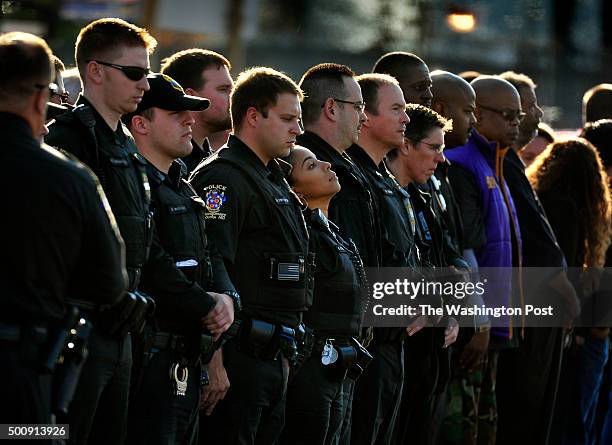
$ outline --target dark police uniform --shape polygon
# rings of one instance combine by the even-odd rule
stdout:
[[[219,403],[213,415],[218,430],[210,433],[212,443],[233,443],[274,442],[280,434],[283,423],[288,366],[285,355],[291,355],[286,351],[278,353],[292,342],[290,330],[298,327],[303,312],[309,305],[308,236],[298,201],[284,178],[283,161],[273,160],[265,166],[252,150],[235,136],[231,136],[227,145],[199,166],[189,180],[206,204],[205,217],[209,236],[216,244],[223,258],[230,277],[242,299],[243,307],[239,337],[227,342],[223,348],[224,360],[231,386],[224,400]]]
[[[396,418],[399,410],[403,379],[404,357],[403,350],[404,328],[375,328],[371,351],[374,359],[356,385],[351,443],[390,443]],[[382,267],[410,267],[415,270],[419,265],[419,257],[418,248],[415,241],[416,225],[413,208],[408,193],[399,186],[382,161],[379,166],[375,165],[367,152],[357,145],[353,145],[348,152],[367,178],[373,191],[383,227],[382,242]]]
[[[434,408],[443,402],[443,395],[450,376],[450,348],[443,348],[445,327],[426,327],[415,335],[406,339],[404,344],[405,372],[401,407],[396,428],[396,444],[412,441],[426,445],[435,443],[437,430],[434,426]],[[421,255],[421,262],[425,268],[424,273],[436,280],[435,269],[449,266],[448,257],[456,255],[451,245],[446,244],[449,240],[443,224],[442,215],[434,209],[443,202],[443,198],[437,197],[435,186],[431,183],[431,194],[423,190],[421,186],[411,182],[406,188],[410,195],[416,218],[416,237]],[[438,211],[442,210],[439,206]]]
[[[35,140],[26,121],[16,115],[0,112],[0,132],[3,136],[0,157],[4,170],[0,178],[3,206],[3,229],[0,233],[3,256],[2,279],[3,287],[0,300],[0,418],[7,423],[50,423],[50,376],[39,373],[45,347],[56,326],[64,317],[66,297],[77,298],[101,305],[113,305],[125,291],[126,279],[123,263],[123,245],[113,217],[101,188],[89,170]]]
[[[161,246],[157,238],[150,208],[150,190],[145,169],[146,161],[138,153],[132,138],[120,122],[116,132],[112,130],[87,99],[81,96],[74,111],[59,116],[49,128],[48,143],[74,154],[97,174],[108,198],[126,246],[126,264],[129,280],[129,291],[137,290],[145,265],[157,289],[164,295],[177,299],[185,310],[192,310],[196,313],[206,313],[215,305],[214,300],[202,292],[201,288],[188,280]],[[90,356],[84,367],[70,412],[71,426],[71,437],[77,442],[95,443],[97,440],[122,444],[125,435],[132,352],[129,334],[120,338],[109,336],[100,329],[94,329],[90,342]]]
[[[200,356],[204,355],[204,361],[210,360],[214,346],[212,336],[203,332],[201,319],[207,313],[182,307],[181,302],[160,292],[145,267],[140,289],[154,297],[156,302],[155,329],[147,343],[152,348],[145,352],[145,362],[136,368],[136,394],[130,409],[129,443],[195,443],[197,439],[198,409],[200,394]],[[175,160],[167,175],[148,163],[146,167],[152,194],[152,204],[157,232],[162,246],[189,280],[197,284],[204,289],[214,289],[219,292],[235,290],[229,279],[222,259],[207,239],[203,215],[204,203],[182,176],[183,163]],[[177,386],[168,371],[178,365],[177,371],[187,370],[187,386],[184,395],[177,394]]]
[[[310,237],[310,250],[315,253],[314,295],[312,307],[304,314],[304,324],[314,332],[313,349],[311,355],[289,384],[287,397],[286,422],[281,442],[289,444],[331,444],[343,423],[343,382],[347,373],[356,360],[357,350],[354,339],[360,332],[363,292],[367,292],[365,272],[355,245],[352,241],[346,241],[340,236],[339,229],[318,210],[305,211]]]
[[[193,172],[200,163],[205,159],[213,154],[211,147],[207,138],[205,138],[202,146],[198,145],[192,138],[192,150],[190,154],[180,159],[185,163],[187,168],[187,172],[189,173]]]
[[[376,209],[373,194],[368,181],[347,153],[340,153],[319,136],[311,131],[307,131],[302,135],[298,136],[297,140],[299,144],[311,150],[319,160],[329,162],[339,181],[341,189],[331,200],[328,211],[330,219],[338,225],[341,233],[355,242],[364,265],[368,267],[378,267],[381,263],[381,229],[380,216]],[[338,439],[341,443],[346,444],[350,443],[350,439],[354,383],[353,379],[345,379],[343,386],[343,423]]]
[[[347,153],[340,154],[330,145],[316,134],[307,130],[303,135],[298,136],[297,140],[298,144],[310,149],[319,160],[329,162],[337,177],[342,189],[332,198],[329,208],[329,218],[337,224],[341,232],[354,241],[358,249],[364,265],[368,267],[378,267],[381,263],[381,236],[380,221],[376,211],[374,197],[367,180]]]

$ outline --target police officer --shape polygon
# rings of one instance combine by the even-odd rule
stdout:
[[[301,320],[302,312],[309,306],[308,237],[299,202],[284,178],[288,165],[277,157],[287,156],[301,130],[300,88],[284,74],[269,68],[255,68],[244,72],[238,78],[231,99],[231,109],[234,132],[225,147],[201,164],[189,180],[206,204],[205,216],[210,237],[215,241],[223,257],[231,279],[241,296],[243,305],[240,332],[237,338],[228,341],[222,349],[231,387],[213,414],[216,430],[211,443],[273,443],[280,434],[283,423],[288,366],[288,359],[295,355],[294,332]]]
[[[233,86],[233,81],[230,74],[231,64],[224,56],[214,51],[198,48],[192,48],[172,54],[162,62],[161,73],[171,76],[183,87],[188,94],[209,99],[211,103],[208,109],[194,114],[193,134],[192,141],[193,149],[191,153],[183,159],[190,173],[205,158],[211,155],[213,151],[226,143],[228,134],[231,129],[231,122],[229,106],[229,99]],[[220,138],[222,142],[217,142]]]
[[[47,424],[51,422],[51,376],[40,372],[47,343],[64,317],[66,297],[78,298],[100,305],[113,305],[125,291],[126,277],[123,262],[123,244],[102,190],[90,171],[38,141],[43,132],[50,82],[52,76],[51,51],[44,40],[27,33],[10,33],[0,36],[0,56],[4,65],[0,77],[3,87],[0,93],[0,127],[3,137],[1,156],[4,171],[0,178],[2,201],[8,210],[3,215],[3,229],[0,233],[3,248],[2,291],[0,299],[0,417],[4,423]]]
[[[207,289],[213,288],[232,294],[239,306],[239,298],[227,275],[222,259],[211,248],[206,238],[203,214],[204,204],[182,176],[182,162],[177,159],[191,152],[191,125],[194,121],[189,110],[200,111],[209,107],[209,100],[185,94],[181,86],[169,76],[158,74],[148,75],[150,90],[146,91],[136,111],[122,117],[134,137],[139,152],[147,159],[147,173],[151,187],[155,222],[161,244],[180,270],[192,281]],[[129,443],[194,443],[197,436],[198,410],[200,391],[200,355],[204,355],[204,361],[210,360],[215,342],[209,332],[203,333],[201,318],[212,319],[215,314],[198,312],[190,302],[167,298],[145,267],[140,288],[154,297],[157,303],[155,322],[156,331],[146,343],[145,360],[135,372],[136,394],[131,409]]]
[[[300,85],[305,95],[302,104],[305,133],[298,137],[298,143],[312,151],[319,160],[329,162],[342,188],[333,197],[329,206],[330,219],[339,227],[341,233],[353,240],[366,267],[379,267],[381,258],[381,235],[379,215],[375,208],[373,193],[365,176],[346,152],[351,145],[357,142],[363,123],[366,119],[365,106],[359,85],[355,79],[355,74],[348,66],[332,63],[323,63],[310,68],[302,77]],[[354,390],[354,380],[346,379],[343,385],[343,424],[338,436],[342,443],[350,443],[352,401]],[[367,347],[367,338],[363,341]],[[370,331],[365,331],[367,337]]]
[[[74,110],[61,116],[50,126],[49,143],[72,153],[96,172],[108,196],[126,246],[126,263],[129,279],[129,291],[137,291],[144,267],[148,269],[159,295],[175,299],[193,310],[193,314],[206,314],[210,310],[221,313],[225,321],[220,325],[211,319],[203,320],[213,333],[220,333],[233,318],[231,298],[205,293],[200,286],[187,279],[160,245],[156,235],[150,208],[150,188],[145,171],[146,161],[137,151],[134,142],[120,121],[121,115],[134,111],[149,87],[146,76],[149,70],[149,53],[157,43],[146,31],[119,19],[100,19],[91,23],[81,30],[76,42],[76,60],[83,83],[84,91]],[[132,359],[130,335],[127,328],[109,330],[107,318],[112,322],[119,317],[112,313],[94,315],[98,322],[90,340],[91,354],[85,366],[70,410],[71,436],[74,441],[94,443],[98,440],[121,444],[125,438],[128,399]]]
[[[383,159],[388,152],[403,143],[403,135],[408,119],[405,110],[406,104],[397,81],[391,76],[380,74],[368,74],[357,77],[366,105],[368,120],[363,123],[358,143],[351,146],[347,151],[370,183],[382,223],[382,257],[381,266],[392,267],[418,267],[418,262],[414,222],[408,194],[395,180],[386,168]],[[371,350],[374,360],[356,385],[354,398],[351,443],[390,443],[401,397],[403,374],[403,343],[405,328],[375,328]],[[417,328],[411,325],[409,332],[416,332]]]
[[[433,211],[431,203],[435,198],[417,186],[430,180],[438,164],[444,162],[444,136],[451,124],[432,110],[421,105],[409,104],[406,111],[411,121],[406,125],[405,144],[387,154],[387,165],[400,184],[409,191],[416,216],[417,238],[422,258],[422,264],[427,266],[426,273],[432,278],[445,279],[435,273],[435,268],[447,267],[448,261],[445,255],[442,222]],[[436,395],[444,393],[450,374],[450,358],[446,348],[455,341],[458,331],[458,323],[453,317],[443,318],[445,329],[425,329],[415,336],[406,341],[405,354],[406,361],[403,400],[396,432],[396,443],[403,443],[409,440],[414,440],[419,443],[435,443],[436,430],[433,418]]]
[[[353,368],[359,366],[358,360],[368,356],[355,338],[359,334],[361,322],[361,309],[363,297],[367,296],[365,273],[356,247],[352,241],[343,239],[337,226],[327,219],[331,198],[341,189],[338,179],[328,162],[319,161],[310,150],[299,146],[293,149],[287,161],[293,166],[288,180],[293,189],[308,208],[305,213],[310,235],[310,249],[315,255],[314,294],[313,305],[304,316],[305,325],[314,337],[309,343],[310,356],[296,373],[289,385],[287,399],[287,417],[282,440],[286,443],[320,444],[333,442],[343,422],[343,381],[350,369],[352,379],[356,378]]]

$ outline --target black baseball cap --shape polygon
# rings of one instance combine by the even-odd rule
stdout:
[[[208,108],[211,102],[208,99],[185,94],[184,90],[179,83],[167,75],[158,73],[153,73],[146,76],[151,89],[144,93],[143,97],[136,110],[132,115],[141,113],[150,108],[155,107],[170,111],[202,111]]]

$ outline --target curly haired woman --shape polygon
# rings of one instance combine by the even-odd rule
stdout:
[[[603,267],[611,236],[612,206],[607,175],[595,147],[585,139],[577,138],[550,144],[527,170],[527,174],[544,207],[572,273],[567,273],[571,277],[578,293],[587,296],[597,288],[599,279],[597,269]],[[566,394],[561,394],[557,409],[559,425],[566,425],[566,432],[562,444],[593,444],[596,438],[595,416],[604,366],[608,357],[608,338],[609,328],[577,329],[574,336],[574,347],[564,367],[560,391],[566,390]],[[564,402],[563,395],[570,398]],[[567,385],[563,389],[563,379]],[[584,324],[590,323],[583,319]]]

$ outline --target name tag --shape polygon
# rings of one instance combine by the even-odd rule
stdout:
[[[390,196],[393,195],[393,191],[390,189],[383,189],[383,193],[386,195]]]
[[[178,214],[182,214],[187,212],[187,207],[184,205],[180,205],[176,206],[169,206],[168,209],[169,213],[173,215]]]
[[[490,176],[486,176],[486,180],[487,186],[489,189],[493,189],[497,188],[497,182],[494,177]]]
[[[111,156],[110,161],[113,166],[124,167],[128,167],[129,165],[129,163],[127,159],[123,158],[114,158],[112,157]]]
[[[290,205],[290,201],[289,198],[283,197],[276,197],[275,200],[277,205]]]

